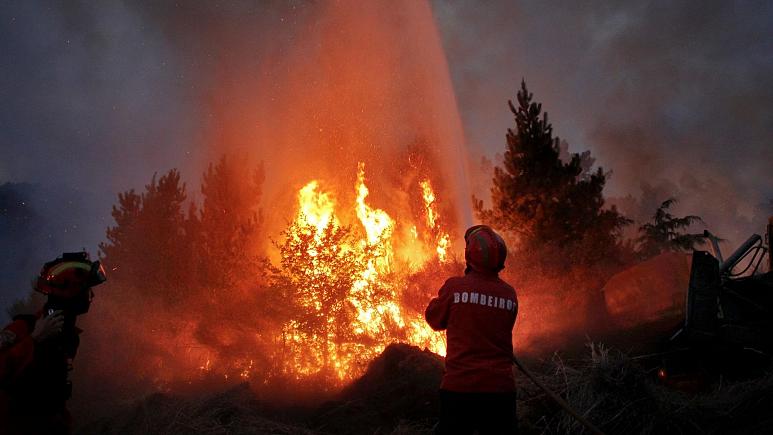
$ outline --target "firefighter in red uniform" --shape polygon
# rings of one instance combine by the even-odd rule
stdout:
[[[440,390],[440,420],[435,432],[441,434],[471,434],[476,430],[482,434],[507,434],[516,432],[515,407],[515,386],[512,365],[512,332],[517,314],[518,304],[514,288],[499,278],[498,274],[504,267],[507,250],[503,239],[488,226],[479,225],[469,228],[465,234],[465,257],[467,265],[465,276],[449,278],[439,291],[438,296],[430,301],[425,313],[428,324],[435,330],[447,330],[447,351],[445,371]]]
[[[16,316],[14,321],[0,332],[0,434],[67,434],[71,432],[71,419],[65,404],[72,394],[69,374],[79,343],[80,330],[75,326],[77,316],[87,312],[93,297],[92,287],[106,281],[104,271],[98,261],[91,262],[86,252],[66,253],[61,257],[44,265],[40,275],[34,285],[35,290],[47,295],[47,301],[42,310],[35,315]]]

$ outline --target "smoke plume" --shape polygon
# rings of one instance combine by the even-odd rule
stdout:
[[[763,231],[773,195],[773,60],[772,6],[763,2],[700,2],[615,4],[596,2],[577,4],[490,2],[483,8],[477,1],[433,1],[449,62],[471,153],[491,157],[504,149],[506,128],[514,125],[505,100],[513,97],[522,77],[550,115],[556,134],[568,141],[573,152],[590,149],[600,165],[613,172],[606,195],[620,198],[632,195],[623,211],[638,221],[647,220],[661,201],[672,195],[680,199],[675,213],[702,215],[711,231],[729,240],[726,248],[734,247],[750,234]],[[646,199],[653,189],[661,193],[653,202]],[[487,191],[477,193],[485,199]]]

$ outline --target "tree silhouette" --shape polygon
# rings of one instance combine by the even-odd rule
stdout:
[[[106,233],[107,241],[100,244],[100,256],[110,271],[111,281],[141,295],[158,296],[170,302],[183,296],[190,284],[191,254],[190,239],[185,231],[185,214],[182,207],[187,197],[185,184],[181,182],[179,171],[174,169],[159,178],[155,174],[141,195],[131,190],[118,194],[118,205],[113,206],[112,215],[117,225],[108,228]]]
[[[263,165],[253,168],[243,159],[229,159],[224,155],[215,165],[210,164],[203,176],[201,190],[203,201],[198,215],[194,222],[196,226],[197,275],[200,283],[211,290],[231,289],[247,280],[255,280],[259,264],[255,245],[262,218],[259,206],[264,178]]]
[[[491,189],[491,209],[485,209],[482,200],[474,199],[474,207],[479,219],[507,233],[520,251],[533,253],[546,246],[572,253],[576,262],[594,262],[607,255],[617,247],[620,229],[631,222],[613,208],[605,210],[602,192],[607,178],[601,167],[594,172],[590,171],[593,161],[589,153],[571,154],[567,162],[561,161],[561,141],[553,135],[552,127],[540,103],[535,103],[523,80],[517,96],[518,106],[509,101],[509,108],[515,116],[516,130],[508,129],[503,165],[494,168],[493,185]]]
[[[689,252],[695,249],[697,245],[702,243],[705,239],[702,234],[691,234],[682,232],[695,222],[704,223],[700,216],[690,215],[682,217],[676,217],[669,213],[668,209],[677,202],[675,198],[670,198],[661,203],[653,216],[652,221],[639,227],[640,236],[637,240],[638,246],[637,253],[643,259],[649,258],[663,252],[670,251],[678,252],[683,251]]]

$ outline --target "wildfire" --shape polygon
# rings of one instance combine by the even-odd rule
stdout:
[[[370,192],[365,184],[365,179],[364,164],[359,162],[358,169],[358,174],[356,190],[357,192],[356,207],[357,215],[365,230],[367,235],[367,243],[371,245],[377,245],[383,241],[388,241],[394,227],[394,222],[385,211],[371,208],[364,202]]]
[[[338,225],[338,221],[334,214],[335,207],[335,203],[331,196],[323,192],[318,192],[319,185],[317,181],[311,181],[299,191],[298,195],[299,201],[299,209],[297,219],[298,223],[306,223],[315,227],[317,238],[321,237],[324,229],[330,225]]]
[[[449,235],[441,230],[435,195],[429,180],[422,180],[418,186],[424,200],[426,217],[421,224],[425,237],[419,238],[419,230],[414,222],[397,222],[387,211],[373,207],[367,202],[369,190],[366,184],[364,163],[359,163],[355,187],[356,198],[353,206],[357,220],[348,227],[342,227],[333,193],[321,191],[318,180],[311,181],[298,191],[298,210],[295,219],[296,232],[313,231],[313,240],[296,245],[305,253],[288,250],[283,253],[285,261],[294,261],[300,258],[312,259],[297,268],[306,276],[328,279],[326,284],[303,283],[300,311],[318,319],[317,327],[309,328],[306,318],[293,319],[286,324],[285,337],[292,347],[286,371],[298,377],[327,373],[339,381],[350,379],[360,373],[365,363],[377,355],[391,342],[402,341],[427,348],[439,354],[445,354],[445,340],[442,334],[432,331],[423,319],[423,314],[400,306],[400,291],[406,287],[406,278],[411,269],[405,265],[417,266],[417,258],[395,258],[394,244],[399,242],[394,236],[398,226],[405,226],[413,237],[413,244],[424,240],[436,246],[422,246],[424,252],[435,252],[435,259],[444,263],[449,245]],[[288,236],[300,240],[302,235],[289,231]],[[342,289],[335,288],[342,283],[351,283]],[[433,258],[424,257],[423,264]]]
[[[424,201],[426,213],[426,220],[427,226],[435,236],[436,248],[436,252],[440,261],[444,263],[447,259],[447,254],[450,243],[450,239],[448,234],[442,231],[439,224],[437,208],[435,195],[429,180],[422,180],[420,184]]]
[[[427,226],[430,228],[434,228],[436,224],[437,217],[435,207],[435,195],[431,187],[429,180],[420,181],[420,185],[422,189],[423,198],[425,203],[426,215]]]

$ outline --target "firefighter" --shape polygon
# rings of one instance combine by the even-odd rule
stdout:
[[[17,316],[0,334],[0,423],[0,434],[67,434],[71,432],[71,419],[65,403],[71,397],[71,385],[69,376],[79,343],[80,330],[75,326],[77,317],[88,312],[93,296],[92,287],[106,281],[105,274],[99,262],[91,262],[87,253],[64,253],[60,258],[45,264],[34,284],[34,289],[48,297],[42,309],[37,314]]]
[[[514,288],[497,276],[504,267],[507,250],[504,240],[488,226],[478,225],[468,229],[465,234],[465,257],[467,265],[464,277],[452,277],[441,287],[436,298],[431,300],[425,312],[426,321],[435,330],[445,330],[447,335],[447,352],[445,370],[440,389],[440,419],[435,431],[439,434],[471,434],[476,430],[482,434],[494,433],[499,434],[514,433],[516,429],[515,410],[515,387],[512,364],[512,333],[519,305]]]

